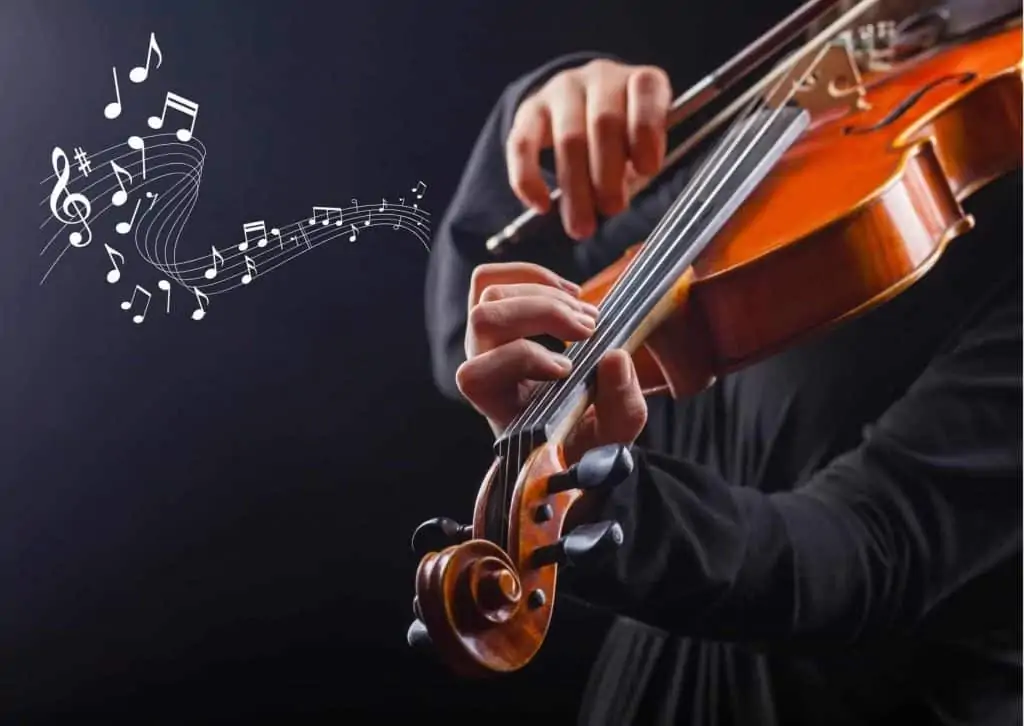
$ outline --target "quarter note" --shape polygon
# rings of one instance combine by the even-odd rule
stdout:
[[[318,221],[318,217],[321,213],[325,216],[322,222],[322,226],[327,226],[330,222],[331,215],[335,213],[339,216],[334,226],[341,226],[343,222],[343,213],[341,208],[333,207],[321,207],[315,206],[313,209],[313,215],[309,220],[309,225],[312,226]]]
[[[113,284],[119,281],[121,275],[120,270],[113,256],[119,257],[122,265],[125,263],[125,258],[121,253],[107,244],[103,244],[113,267],[113,269],[107,273],[106,279],[108,283]]]
[[[141,151],[142,169],[142,178],[146,180],[146,157],[144,140],[140,137],[136,136],[130,136],[127,142],[130,148],[134,150]]]
[[[158,57],[156,69],[158,69],[162,63],[162,53],[155,38],[155,33],[151,33],[146,60],[145,67],[136,67],[131,70],[129,76],[131,81],[136,84],[144,82],[148,78],[151,59],[154,52]]]
[[[120,116],[122,108],[117,75],[116,71],[116,67],[112,67],[115,90],[116,100],[108,104],[104,110],[104,116],[108,119],[115,119]]]
[[[135,304],[136,296],[141,292],[146,299],[142,312],[133,316],[133,322],[138,325],[144,321],[152,296],[149,292],[140,286],[136,285],[130,300],[121,303],[121,308],[126,311],[131,309]]]
[[[170,312],[171,300],[171,288],[170,283],[166,280],[160,280],[158,283],[158,288],[166,293],[167,299],[166,309],[166,313],[169,314]]]
[[[115,229],[118,234],[128,234],[131,230],[135,220],[141,202],[140,198],[137,202],[130,221],[117,223]]]
[[[176,137],[183,143],[188,142],[192,137],[199,108],[198,104],[172,92],[167,92],[162,113],[159,117],[153,116],[148,119],[148,124],[152,129],[159,130],[163,127],[168,109],[176,110],[190,117],[191,121],[189,128],[179,128],[176,132]]]
[[[114,192],[112,196],[111,201],[114,206],[120,206],[124,205],[128,198],[128,194],[122,181],[121,176],[126,176],[129,184],[132,184],[132,177],[130,173],[115,162],[111,161],[111,166],[120,189]]]
[[[215,246],[211,248],[212,250],[213,266],[210,268],[204,271],[204,277],[209,280],[213,280],[217,275],[217,262],[219,258],[221,267],[223,267],[225,263],[223,256],[217,250]]]
[[[203,305],[203,299],[206,300],[207,305],[209,305],[209,300],[208,296],[200,291],[195,287],[192,288],[197,300],[198,308],[194,310],[191,316],[193,320],[198,321],[203,319],[206,313],[206,311]]]
[[[364,222],[364,226],[370,226],[372,218],[372,210],[370,210],[369,212],[368,210],[368,215],[366,221]]]
[[[379,212],[384,212],[387,206],[386,198],[382,198],[382,204],[379,209]]]
[[[280,249],[283,250],[283,240],[281,239],[281,235],[280,230],[276,228],[272,228],[270,234],[278,239],[280,245]]]
[[[258,246],[263,247],[267,245],[265,222],[263,221],[244,223],[243,230],[245,240],[237,246],[239,251],[246,251],[249,247],[251,241],[258,240]]]
[[[255,263],[247,254],[244,258],[246,269],[246,273],[241,278],[241,282],[243,285],[247,285],[253,280],[257,273],[257,269]]]
[[[428,186],[424,182],[418,181],[416,185],[410,190],[416,194],[417,199],[422,199]]]

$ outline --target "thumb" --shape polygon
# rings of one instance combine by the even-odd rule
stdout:
[[[632,444],[644,428],[647,418],[647,407],[630,354],[621,350],[610,351],[598,364],[595,401],[596,435],[598,446],[613,443]]]
[[[611,443],[632,444],[642,431],[647,419],[647,406],[630,355],[623,350],[615,350],[608,353],[599,363],[597,370],[596,394],[594,402],[565,442],[564,449],[567,463],[575,463],[589,450]]]

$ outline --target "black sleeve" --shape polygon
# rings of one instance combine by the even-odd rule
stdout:
[[[994,293],[985,311],[866,432],[859,447],[839,457],[798,490],[770,493],[730,485],[711,472],[693,464],[637,450],[635,473],[600,505],[598,517],[622,522],[625,543],[605,568],[587,573],[566,573],[574,595],[679,635],[753,642],[806,637],[851,640],[915,623],[964,585],[1021,556],[1022,385],[1020,276]]]
[[[592,238],[576,244],[564,232],[557,214],[548,214],[534,236],[511,246],[508,252],[497,258],[485,249],[485,240],[521,214],[524,208],[509,187],[504,148],[519,103],[529,93],[559,71],[607,55],[596,53],[577,53],[559,58],[511,83],[502,94],[476,142],[459,185],[435,235],[426,278],[426,320],[435,382],[445,395],[461,400],[454,378],[456,369],[465,359],[463,347],[471,273],[476,266],[487,262],[527,260],[543,265],[572,281],[583,282],[615,260],[628,246],[643,239],[669,205],[682,180],[666,184],[662,190],[638,196],[627,211],[601,224]],[[547,167],[544,177],[550,188],[557,186],[553,172]]]

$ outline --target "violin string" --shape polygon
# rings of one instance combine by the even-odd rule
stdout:
[[[664,228],[674,223],[677,216],[686,210],[680,208],[686,205],[690,193],[696,184],[703,183],[703,179],[713,167],[717,156],[728,152],[729,147],[720,145],[714,152],[705,165],[701,166],[688,187],[673,203],[672,207],[660,220],[648,238],[648,242],[631,260],[612,289],[599,305],[600,317],[602,321],[617,310],[619,303],[625,296],[633,282],[647,269],[649,263],[656,258],[663,244],[669,237],[670,232],[663,232]],[[544,395],[536,395],[520,415],[509,427],[509,432],[513,433],[515,428],[522,425],[544,402]],[[584,345],[573,343],[566,351],[566,355],[575,363],[585,349]],[[734,126],[726,136],[726,140],[739,126]]]
[[[664,251],[665,242],[670,239],[672,230],[662,231],[666,227],[675,225],[681,215],[685,213],[692,200],[703,187],[707,177],[714,172],[743,136],[739,134],[728,143],[720,144],[708,161],[702,165],[688,187],[673,204],[668,213],[664,215],[649,237],[648,242],[631,261],[612,290],[599,306],[601,321],[607,320],[618,312],[622,300],[626,297],[638,280],[643,283],[642,276],[652,262],[657,265],[660,253]],[[521,415],[509,428],[521,427],[533,417],[539,407],[545,404],[557,382],[552,382],[543,394],[535,396]],[[582,345],[574,343],[566,352],[574,363],[585,353],[587,346],[595,337],[591,338]],[[741,126],[735,125],[730,130],[730,134],[738,130]],[[740,117],[742,122],[752,108],[748,110]],[[724,141],[729,142],[729,133]],[[756,99],[750,106],[756,105]]]
[[[511,475],[514,471],[518,481],[519,465],[522,456],[524,432],[522,422],[530,420],[539,408],[548,406],[551,395],[557,396],[558,386],[548,383],[545,391],[537,390],[541,395],[535,395],[527,406],[505,430],[515,432],[506,436],[505,454],[499,486],[500,500],[503,504],[499,536],[501,542],[507,542],[510,516],[509,486],[515,486]],[[663,216],[649,237],[649,241],[633,259],[623,274],[622,284],[617,284],[601,304],[603,314],[610,314],[619,309],[619,301],[626,295],[622,291],[628,289],[643,271],[651,259],[656,259],[670,236],[671,230],[662,233],[663,228],[674,225],[696,193],[688,195],[685,190],[674,203],[669,213]],[[704,177],[710,176],[724,161],[727,156],[744,135],[738,132],[729,144],[731,134],[741,128],[742,124],[756,107],[757,99],[754,99],[747,110],[742,114],[707,163],[700,168],[688,187],[690,189],[702,184],[706,186]],[[567,353],[577,352],[577,357],[585,354],[585,348],[573,345]],[[534,448],[535,426],[529,427],[530,451]],[[516,465],[513,470],[510,460],[515,457]]]
[[[579,384],[580,380],[590,374],[595,363],[594,352],[604,353],[603,347],[609,334],[615,331],[615,324],[631,309],[632,304],[643,288],[654,276],[658,268],[675,248],[678,242],[711,203],[714,197],[735,173],[760,139],[792,98],[798,87],[802,86],[817,64],[817,60],[808,66],[799,80],[792,82],[784,100],[780,102],[743,151],[739,158],[733,163],[708,199],[690,220],[674,241],[667,246],[665,253],[655,262],[654,267],[638,285],[632,278],[623,286],[628,288],[629,298],[621,305],[617,305],[601,330],[586,343],[593,342],[582,356],[581,364],[568,379],[563,379],[550,386],[539,399],[546,399],[539,409],[532,412],[527,420],[532,421],[534,429],[539,421],[550,414],[553,405],[564,392]],[[767,105],[767,99],[775,95],[778,89],[788,76],[783,73],[772,91],[764,96],[757,106]],[[689,195],[685,206],[690,206],[693,199],[701,195],[709,183],[705,180],[699,189]],[[715,165],[717,170],[731,152],[731,148],[722,154]],[[684,211],[684,205],[677,205],[673,217]],[[819,59],[827,51],[825,47],[819,55]],[[734,147],[742,135],[733,142]]]
[[[771,126],[795,94],[797,88],[803,85],[826,51],[827,47],[821,50],[817,59],[808,65],[799,80],[791,83],[785,97],[756,132],[739,157],[728,169],[712,193],[673,240],[669,242],[675,230],[669,229],[647,244],[653,251],[637,264],[644,250],[636,256],[623,275],[622,284],[616,284],[607,299],[610,304],[598,333],[585,342],[579,363],[567,379],[547,383],[536,392],[527,406],[506,429],[506,451],[516,450],[517,479],[522,446],[524,422],[530,421],[531,449],[538,422],[551,415],[553,408],[566,391],[571,390],[590,374],[596,365],[595,355],[603,356],[608,336],[623,315],[633,307],[633,303],[685,235],[753,150],[757,142]],[[666,226],[674,226],[706,189],[713,175],[722,165],[739,142],[751,129],[747,128],[739,132],[730,144],[720,142],[718,151],[700,169],[709,171],[705,174],[698,173],[699,183],[691,183],[656,227],[655,233]],[[755,97],[751,105],[733,125],[733,129],[741,128],[749,119],[760,113],[788,77],[788,70],[782,73],[771,91],[760,98]],[[503,506],[501,522],[501,542],[507,541],[510,512],[508,494],[509,462],[506,456],[504,473],[499,484]],[[655,262],[644,278],[640,276],[651,260]],[[616,295],[617,290],[626,291]]]

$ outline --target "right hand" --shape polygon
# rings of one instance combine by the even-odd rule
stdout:
[[[510,186],[521,201],[541,214],[548,212],[551,194],[541,175],[539,157],[542,149],[554,147],[557,183],[562,191],[561,216],[566,233],[578,241],[595,233],[597,213],[607,217],[620,213],[628,203],[628,186],[639,178],[653,176],[660,168],[665,156],[667,114],[673,97],[667,73],[653,66],[631,66],[607,60],[598,60],[559,73],[519,105],[505,149]]]
[[[484,264],[474,270],[471,282],[465,347],[467,359],[455,373],[460,392],[487,419],[496,434],[501,433],[524,406],[541,382],[568,377],[572,368],[570,360],[526,338],[547,334],[565,341],[585,340],[595,331],[598,309],[579,298],[580,287],[544,268],[527,262]],[[646,422],[646,404],[629,354],[615,349],[598,363],[595,401],[563,444],[567,461],[572,462],[588,450],[609,443],[632,444]]]

